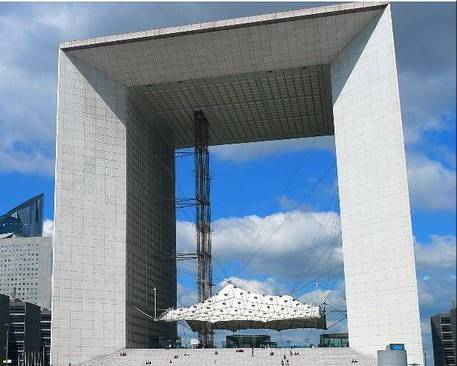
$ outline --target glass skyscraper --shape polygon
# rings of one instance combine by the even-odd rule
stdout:
[[[30,199],[9,211],[0,217],[0,234],[12,233],[16,236],[25,237],[29,237],[42,236],[43,224],[43,212],[44,194],[40,194]]]

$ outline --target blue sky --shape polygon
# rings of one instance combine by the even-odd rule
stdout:
[[[343,294],[340,243],[330,244],[338,229],[335,156],[332,137],[312,140],[299,140],[216,147],[211,150],[214,251],[219,263],[214,265],[216,281],[232,275],[240,285],[263,292],[278,293],[290,290],[296,281],[311,282],[302,300],[321,300],[325,297],[337,303]],[[0,7],[0,213],[37,193],[45,192],[45,215],[50,221],[53,217],[53,180],[58,42],[67,40],[285,10],[311,6],[319,3],[244,3],[32,4],[2,3]],[[454,3],[394,3],[392,7],[405,137],[414,234],[415,238],[419,289],[425,347],[431,352],[429,316],[449,309],[451,297],[455,298],[456,198],[456,28]],[[195,301],[194,263],[186,263],[180,270],[179,300],[183,305]],[[178,212],[178,245],[181,250],[193,248],[193,209]],[[193,195],[192,159],[183,157],[178,160],[178,196],[188,197]],[[316,262],[330,258],[335,270],[325,278],[325,285],[315,286],[311,280],[320,275],[318,267],[304,261],[303,248],[312,253]],[[260,250],[240,272],[240,262],[251,257],[248,250]],[[284,336],[303,342],[303,334],[295,332]],[[306,271],[297,270],[305,265]]]

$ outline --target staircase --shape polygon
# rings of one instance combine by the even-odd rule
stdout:
[[[238,352],[234,349],[172,349],[168,350],[158,349],[128,349],[82,363],[78,366],[141,366],[145,365],[158,366],[174,365],[181,366],[242,366],[246,365],[253,366],[368,366],[377,366],[377,360],[361,355],[349,348],[301,348],[292,350],[292,357],[289,349],[254,349],[254,356],[251,355],[251,349],[243,349],[244,352]],[[125,353],[125,356],[120,356]]]

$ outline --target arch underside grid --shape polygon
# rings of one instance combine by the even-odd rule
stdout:
[[[154,126],[166,129],[176,148],[192,147],[194,142],[193,129],[193,111],[203,110],[210,126],[210,145],[237,143],[329,135],[333,135],[333,117],[329,65],[316,65],[294,68],[242,74],[223,77],[187,80],[185,81],[146,85],[129,88],[139,103],[152,113]]]

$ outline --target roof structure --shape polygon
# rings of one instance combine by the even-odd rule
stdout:
[[[172,322],[185,320],[193,331],[200,331],[210,323],[212,329],[222,329],[234,331],[245,329],[265,329],[280,330],[300,328],[309,328],[326,329],[326,322],[325,315],[321,313],[318,306],[303,303],[288,295],[278,296],[256,294],[242,289],[229,283],[215,295],[205,301],[186,308],[181,308],[169,310],[161,316],[160,321]]]
[[[241,18],[83,40],[62,43],[60,47],[67,55],[95,68],[128,88],[132,95],[150,114],[157,129],[168,132],[176,148],[193,146],[192,124],[194,110],[203,110],[210,124],[210,145],[330,135],[334,135],[329,65],[344,48],[386,7],[386,3],[350,3]]]

